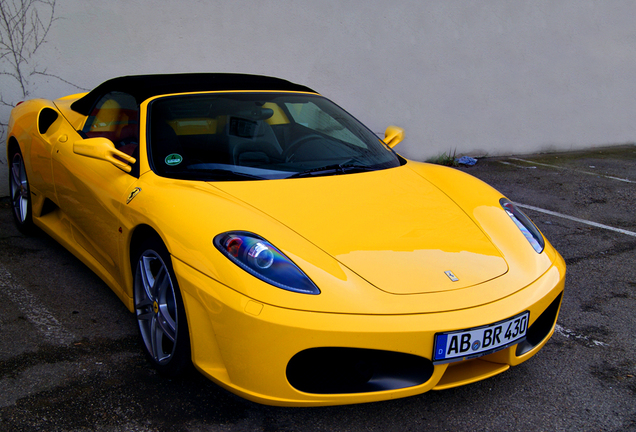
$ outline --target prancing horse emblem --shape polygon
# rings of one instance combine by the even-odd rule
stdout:
[[[126,204],[129,204],[135,197],[140,191],[141,193],[141,188],[137,187],[130,192],[130,193],[127,199]]]
[[[449,270],[450,271],[445,271],[444,273],[448,276],[451,281],[455,282],[459,280],[459,279],[453,272]]]

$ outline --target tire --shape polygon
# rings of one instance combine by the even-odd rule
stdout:
[[[9,184],[11,201],[13,212],[13,216],[16,227],[24,234],[32,234],[35,228],[32,217],[32,206],[30,189],[26,172],[25,162],[19,147],[13,144],[9,156]]]
[[[191,368],[191,353],[187,319],[182,298],[172,266],[170,256],[163,242],[156,238],[151,238],[144,241],[138,251],[135,261],[136,265],[133,289],[135,309],[140,333],[146,355],[159,373],[172,377],[180,375]]]

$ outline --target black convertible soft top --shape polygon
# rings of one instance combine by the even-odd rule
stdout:
[[[316,93],[315,91],[307,87],[278,78],[256,75],[220,73],[191,73],[187,74],[165,74],[125,76],[111,79],[103,83],[75,102],[70,107],[75,111],[84,115],[88,115],[96,102],[105,94],[115,91],[131,94],[136,100],[138,104],[151,97],[164,94],[205,91],[259,90],[276,91],[295,91]]]

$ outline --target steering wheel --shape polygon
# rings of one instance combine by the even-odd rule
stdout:
[[[289,146],[283,153],[283,157],[286,162],[292,162],[295,156],[294,152],[301,146],[306,144],[310,141],[315,140],[319,140],[317,139],[323,140],[324,138],[323,136],[316,134],[308,134],[310,135],[305,135],[297,139],[289,145]]]

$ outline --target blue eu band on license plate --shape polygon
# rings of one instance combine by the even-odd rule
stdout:
[[[527,311],[519,315],[500,322],[481,327],[435,334],[433,363],[445,363],[482,356],[499,350],[520,342],[525,338],[528,326],[529,312]]]

